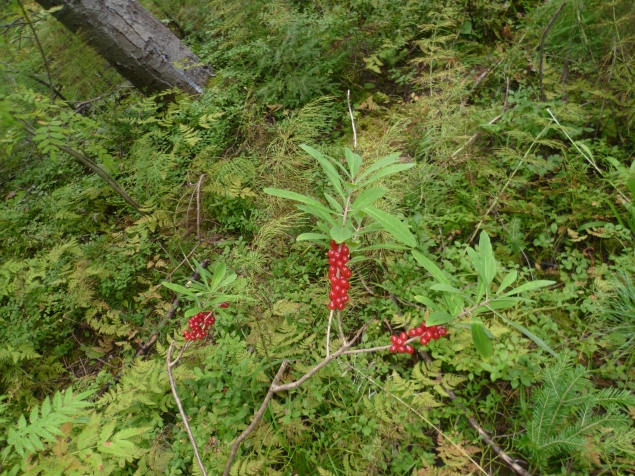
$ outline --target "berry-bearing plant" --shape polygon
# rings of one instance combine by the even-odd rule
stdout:
[[[549,281],[534,281],[512,288],[518,277],[516,270],[507,272],[500,267],[494,256],[489,237],[485,232],[481,233],[478,248],[464,248],[477,281],[465,284],[465,276],[460,280],[437,267],[432,260],[416,249],[417,242],[407,225],[396,217],[373,206],[388,190],[374,185],[379,179],[407,170],[415,165],[398,163],[398,154],[387,156],[365,167],[360,156],[345,148],[346,165],[304,145],[304,150],[318,161],[329,181],[333,194],[326,192],[322,200],[285,190],[269,188],[264,190],[269,194],[298,202],[298,208],[315,217],[315,231],[297,236],[298,241],[312,241],[325,248],[325,271],[331,284],[327,302],[330,310],[325,338],[325,356],[311,368],[295,380],[285,373],[291,362],[284,359],[272,381],[266,396],[249,425],[233,442],[223,475],[228,476],[232,470],[232,464],[243,442],[258,425],[274,395],[296,389],[336,358],[352,354],[378,352],[414,354],[416,346],[426,346],[432,341],[449,336],[447,326],[451,326],[453,333],[470,332],[475,348],[485,361],[493,355],[492,335],[485,325],[485,319],[499,319],[533,340],[543,349],[552,352],[546,343],[499,311],[513,307],[527,299],[520,295],[553,283]],[[426,308],[426,321],[418,323],[409,323],[400,334],[386,336],[385,345],[374,347],[363,345],[356,348],[370,321],[361,326],[357,331],[347,335],[342,324],[341,313],[349,302],[348,292],[355,263],[364,259],[363,252],[380,248],[410,251],[418,264],[433,278],[432,295],[414,297]],[[225,265],[219,262],[211,273],[196,265],[203,282],[188,283],[188,287],[163,283],[194,303],[194,307],[185,313],[185,318],[191,318],[184,333],[185,341],[176,359],[171,361],[172,352],[180,340],[174,340],[168,352],[168,371],[173,392],[202,474],[207,474],[186,415],[180,403],[171,371],[187,347],[197,340],[202,339],[216,321],[213,312],[222,312],[228,302],[238,300],[239,296],[223,293],[237,279],[235,274],[226,275]],[[380,243],[362,245],[362,240],[379,231],[389,233],[398,243]],[[336,315],[340,347],[331,351],[331,330]],[[497,452],[507,464],[514,464],[512,459],[498,448]]]

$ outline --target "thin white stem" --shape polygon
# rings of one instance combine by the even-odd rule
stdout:
[[[345,336],[343,330],[340,312],[338,309],[337,314],[338,328],[339,332],[339,336],[342,341],[342,345],[346,345],[346,341]]]
[[[332,322],[333,316],[335,311],[331,309],[330,313],[328,323],[326,339],[326,357],[329,357],[330,353],[330,338]]]
[[[357,137],[355,124],[354,117],[351,105],[350,98],[350,90],[348,90],[347,93],[347,98],[348,108],[351,120],[353,133],[354,135],[354,151],[357,147]]]
[[[194,451],[195,457],[199,466],[203,476],[207,476],[207,474],[199,453],[197,445],[188,422],[187,416],[184,410],[177,392],[176,385],[172,372],[172,368],[176,365],[182,356],[185,350],[189,347],[190,341],[186,342],[175,360],[171,361],[173,350],[174,350],[175,342],[173,341],[170,346],[167,355],[167,370],[173,395],[176,402],[183,422],[189,437],[191,445]]]

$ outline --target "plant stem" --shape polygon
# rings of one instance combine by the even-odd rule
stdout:
[[[195,456],[203,476],[207,476],[206,470],[200,457],[196,442],[188,422],[187,416],[182,406],[176,387],[172,372],[172,368],[177,364],[184,352],[188,347],[191,341],[186,342],[175,360],[171,362],[172,353],[174,349],[175,342],[173,341],[168,349],[167,358],[167,370],[173,395],[176,402],[183,422],[189,437],[191,445],[194,451]]]
[[[51,73],[49,65],[41,43],[34,27],[26,10],[23,5],[21,0],[17,0],[17,3],[22,12],[24,17],[28,24],[33,34],[43,60],[44,64],[47,74],[48,78],[51,97],[52,103],[55,99],[55,95],[56,95]]]

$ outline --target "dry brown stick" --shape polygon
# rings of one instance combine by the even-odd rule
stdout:
[[[206,174],[202,174],[200,177],[196,187],[197,199],[197,238],[200,243],[201,238],[200,233],[200,225],[201,219],[200,221],[201,205],[200,203],[201,199],[201,195],[200,190],[202,182]]]
[[[230,472],[232,464],[234,460],[239,448],[242,443],[256,427],[262,418],[274,394],[274,390],[282,376],[289,362],[286,359],[281,365],[274,379],[260,408],[254,417],[251,423],[239,436],[233,444],[228,461],[223,474],[224,476],[228,476]]]
[[[487,445],[491,447],[492,449],[505,463],[509,467],[516,473],[522,476],[531,476],[531,474],[521,466],[487,435],[484,429],[478,423],[474,417],[470,415],[467,417],[470,424],[479,434]],[[420,354],[428,364],[432,364],[432,360],[428,353],[421,349]],[[448,395],[451,401],[455,401],[457,397],[456,396],[452,389],[444,387],[444,389]],[[466,412],[468,411],[464,408],[460,408]]]
[[[230,470],[240,445],[249,435],[255,428],[262,417],[273,395],[280,392],[287,391],[297,388],[316,373],[338,357],[346,352],[359,338],[373,319],[371,319],[360,328],[350,341],[335,352],[327,356],[318,364],[296,381],[281,385],[277,384],[289,361],[284,361],[281,367],[273,381],[263,402],[254,419],[247,429],[241,434],[233,445],[223,476],[229,475]]]
[[[101,388],[95,395],[95,399],[99,398],[113,386],[117,384],[123,374],[124,369],[131,365],[136,359],[145,355],[152,347],[156,341],[161,330],[169,320],[173,318],[180,303],[178,297],[172,301],[170,309],[158,324],[157,328],[143,346],[139,348],[134,357],[128,364],[124,366],[112,382],[110,382]],[[200,276],[197,270],[196,271],[185,286],[186,287],[193,281],[197,280]],[[206,268],[209,264],[209,260],[205,260],[200,263],[202,268]]]
[[[544,92],[543,77],[544,51],[544,44],[546,36],[553,24],[560,14],[567,3],[565,1],[557,10],[546,27],[543,31],[541,36],[540,45],[540,51],[539,74],[540,96],[540,101],[545,101],[546,97]]]
[[[175,341],[173,341],[169,347],[166,360],[167,362],[167,370],[173,395],[176,402],[183,422],[189,437],[191,445],[194,451],[195,457],[202,472],[203,476],[207,476],[207,474],[199,453],[197,445],[192,432],[185,412],[177,392],[176,385],[172,372],[172,368],[178,363],[184,352],[189,346],[192,341],[189,341],[185,343],[176,359],[171,362],[172,354],[174,349]]]

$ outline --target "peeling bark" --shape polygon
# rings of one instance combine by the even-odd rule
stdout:
[[[46,9],[66,27],[74,33],[81,33],[89,44],[97,50],[113,67],[136,87],[147,92],[154,92],[177,87],[191,94],[200,94],[213,72],[209,67],[201,65],[197,56],[164,25],[146,10],[135,0],[35,0]]]

